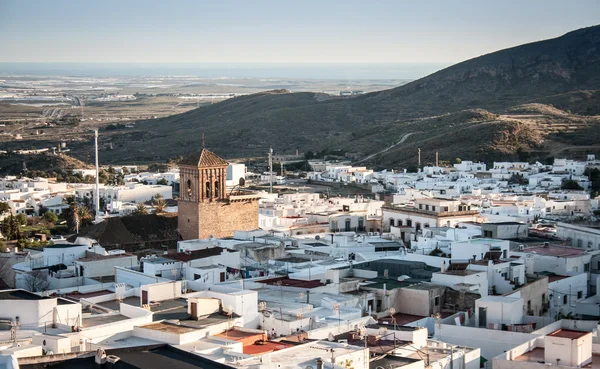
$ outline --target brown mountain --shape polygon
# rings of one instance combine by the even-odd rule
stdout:
[[[279,152],[337,149],[374,154],[396,144],[393,148],[371,158],[368,162],[374,165],[405,165],[413,160],[414,153],[390,156],[401,148],[421,148],[426,152],[439,151],[448,160],[458,152],[464,158],[492,160],[514,158],[525,153],[532,159],[552,154],[556,143],[568,147],[579,145],[577,132],[595,132],[598,120],[590,116],[600,112],[600,25],[574,31],[557,38],[523,45],[503,50],[465,61],[400,87],[350,98],[340,98],[314,93],[291,93],[287,91],[273,91],[240,97],[165,118],[139,122],[135,132],[105,136],[105,140],[112,140],[116,149],[102,154],[108,161],[125,162],[136,160],[163,160],[196,151],[200,146],[202,131],[206,136],[207,146],[223,157],[264,155],[270,145]],[[536,112],[537,120],[530,118],[531,112],[517,114],[509,112],[512,107],[532,103],[550,104],[562,110],[564,114],[542,113]],[[526,134],[527,139],[507,140],[505,136]],[[547,130],[544,126],[561,124],[568,128]],[[581,123],[569,125],[572,119]]]

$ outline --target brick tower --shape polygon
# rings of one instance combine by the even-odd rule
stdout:
[[[178,230],[183,240],[213,237],[232,237],[235,230],[250,230],[258,228],[258,197],[251,195],[233,196],[227,195],[226,182],[226,171],[229,163],[212,152],[204,148],[202,150],[183,159],[179,162],[180,176],[180,197],[178,203]]]

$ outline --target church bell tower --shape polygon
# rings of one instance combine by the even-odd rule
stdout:
[[[178,202],[178,229],[183,239],[195,239],[208,237],[203,230],[211,227],[204,223],[212,221],[217,214],[210,214],[211,210],[209,204],[226,200],[226,173],[229,163],[212,152],[204,148],[202,150],[185,158],[179,163],[180,173],[180,198]]]

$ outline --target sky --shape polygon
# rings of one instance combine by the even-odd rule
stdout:
[[[600,0],[392,0],[386,1],[316,0],[218,0],[206,1],[124,0],[80,1],[42,0],[0,0],[0,62],[60,62],[237,63],[454,63],[501,49],[525,43],[559,36],[569,31],[600,23]]]

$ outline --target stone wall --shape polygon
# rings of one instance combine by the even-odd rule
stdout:
[[[232,237],[235,230],[253,230],[258,228],[258,203],[257,199],[240,201],[224,201],[202,202],[198,203],[185,201],[179,201],[178,218],[178,226],[180,234],[184,240],[209,238],[211,236],[216,238],[227,237]]]
[[[475,301],[481,297],[481,295],[473,292],[458,291],[448,288],[445,294],[445,304],[443,312],[454,313],[460,311],[464,311],[468,309],[474,311],[475,307]]]

